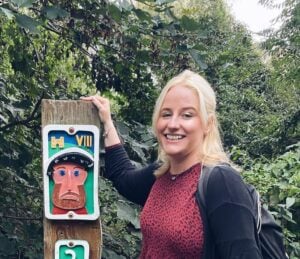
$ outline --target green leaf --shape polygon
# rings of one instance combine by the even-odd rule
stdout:
[[[292,206],[293,206],[293,205],[295,202],[295,198],[293,197],[287,197],[286,200],[286,207],[289,208]]]
[[[180,22],[180,23],[182,27],[183,28],[188,31],[195,31],[199,29],[200,27],[200,25],[194,20],[184,15],[181,19]]]
[[[145,3],[149,2],[149,0],[135,0],[138,2]]]
[[[202,43],[199,43],[191,47],[194,49],[203,52],[201,53],[206,52],[208,51],[208,46],[206,46],[206,45]],[[204,33],[202,33],[203,35],[203,37],[201,37],[206,39],[207,37],[207,35],[204,35]],[[199,35],[196,36],[199,37]]]
[[[0,252],[1,255],[3,251],[4,252],[7,254],[12,254],[12,251],[16,249],[15,241],[13,240],[9,240],[9,238],[4,236],[0,236],[0,250],[1,254]]]
[[[2,14],[7,15],[5,16],[9,19],[12,19],[14,17],[14,13],[8,9],[1,7],[0,8],[0,16]]]
[[[131,11],[134,7],[131,1],[129,0],[121,0],[123,1],[114,2],[115,5],[121,10]]]
[[[175,2],[175,0],[156,0],[156,4],[160,5],[164,5],[170,3]]]
[[[139,19],[142,20],[151,21],[151,17],[147,12],[143,11],[140,9],[133,9],[133,10]]]
[[[146,63],[150,61],[149,52],[150,51],[142,50],[141,51],[137,51],[137,60],[139,60],[141,62],[146,62]]]
[[[114,5],[109,5],[108,10],[113,19],[117,22],[120,22],[121,20],[122,15],[122,11],[117,7]]]
[[[10,2],[13,2],[16,6],[17,4],[18,8],[28,8],[32,7],[34,1],[32,0],[13,0]]]
[[[129,127],[124,123],[120,121],[121,122],[117,121],[119,122],[116,122],[117,127],[121,134],[125,136],[128,136],[130,131]]]
[[[20,27],[27,29],[31,32],[38,35],[39,31],[37,27],[42,24],[28,16],[24,15],[22,15],[18,14],[16,17],[16,21]]]
[[[68,12],[58,7],[54,6],[48,6],[43,9],[43,12],[47,15],[45,16],[49,19],[53,19],[69,17],[71,15]]]
[[[199,51],[194,49],[190,49],[189,52],[192,57],[195,61],[201,68],[202,70],[206,70],[208,67],[204,60],[204,59],[201,55]]]
[[[117,214],[119,218],[130,222],[136,229],[140,229],[140,224],[139,219],[137,215],[137,213],[134,209],[124,202],[118,202],[117,207]]]
[[[109,249],[110,248],[104,247],[103,246],[103,250],[102,253],[105,259],[106,258],[122,259],[123,259],[127,258],[121,255],[116,254],[114,251]]]

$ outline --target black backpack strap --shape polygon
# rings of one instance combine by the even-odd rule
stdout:
[[[253,185],[245,183],[246,186],[252,200],[253,206],[253,212],[256,224],[257,232],[259,234],[261,230],[262,219],[261,212],[262,209],[261,206],[260,194],[259,193]]]
[[[211,239],[211,236],[208,225],[208,221],[206,211],[206,202],[205,197],[210,171],[214,168],[205,166],[202,165],[200,176],[198,180],[196,195],[196,199],[200,212],[203,224],[203,225],[205,236],[203,247],[203,255],[202,253],[203,258],[209,259],[214,258],[214,248],[213,243]]]
[[[200,176],[198,181],[197,194],[198,197],[197,198],[203,207],[204,209],[206,206],[206,201],[205,199],[207,190],[208,180],[211,173],[215,167],[229,167],[230,165],[226,163],[222,163],[214,166],[208,166],[202,165],[202,168]]]
[[[203,258],[209,259],[216,258],[215,252],[214,245],[208,225],[208,220],[206,212],[206,196],[209,177],[211,173],[216,166],[223,166],[223,164],[219,164],[221,165],[211,166],[206,166],[202,165],[202,168],[200,176],[198,181],[196,195],[196,200],[199,207],[200,212],[202,219],[204,229],[205,237],[204,241]],[[227,164],[224,166],[228,166]]]
[[[206,193],[209,176],[211,172],[214,168],[215,167],[210,167],[202,165],[202,168],[200,176],[198,181],[197,194],[199,201],[204,209],[205,207],[206,209],[206,201],[205,196],[206,198]]]

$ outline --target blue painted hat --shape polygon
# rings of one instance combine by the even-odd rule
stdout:
[[[90,154],[83,150],[78,148],[71,148],[64,150],[55,154],[53,158],[52,157],[48,164],[47,175],[51,176],[53,172],[53,167],[61,163],[71,162],[83,167],[87,170],[87,169],[92,168],[94,164],[92,156]]]

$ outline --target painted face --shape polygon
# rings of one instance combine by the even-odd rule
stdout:
[[[191,160],[191,162],[197,162],[199,158],[199,147],[201,146],[203,139],[203,129],[199,112],[199,100],[197,94],[193,90],[186,87],[178,85],[171,88],[166,95],[162,105],[156,127],[157,136],[162,148],[171,159],[174,158],[179,160],[184,159]]]
[[[55,184],[53,192],[53,202],[55,206],[64,209],[69,209],[67,210],[83,208],[85,205],[85,191],[83,186],[85,181],[87,177],[87,171],[82,167],[74,163],[68,163],[63,163],[53,166],[53,179]]]

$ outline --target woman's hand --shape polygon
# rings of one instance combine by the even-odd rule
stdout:
[[[108,99],[104,97],[95,95],[96,96],[83,97],[79,98],[82,100],[91,102],[97,107],[99,116],[101,121],[103,124],[104,131],[103,135],[105,141],[104,142],[106,147],[118,144],[121,142],[116,129],[112,120],[110,108],[110,103]]]
[[[108,99],[104,97],[95,95],[96,96],[83,97],[79,98],[82,100],[91,102],[97,107],[99,116],[101,121],[104,125],[109,124],[112,122],[110,107],[110,103]]]

